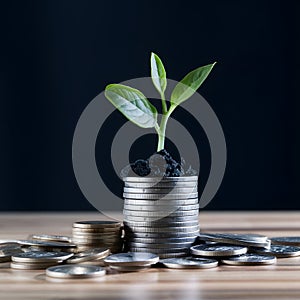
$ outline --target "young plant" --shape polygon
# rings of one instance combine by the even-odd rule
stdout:
[[[108,100],[124,115],[132,122],[142,128],[154,128],[158,135],[158,140],[157,151],[164,149],[165,135],[167,122],[170,116],[176,107],[192,96],[205,80],[211,71],[215,64],[215,63],[200,67],[187,74],[175,87],[171,94],[169,109],[165,97],[165,92],[167,85],[166,71],[160,58],[155,54],[151,52],[151,77],[156,90],[159,92],[162,103],[162,116],[159,125],[158,120],[158,114],[156,109],[144,95],[138,90],[131,87],[120,84],[110,84],[105,87],[105,95]]]

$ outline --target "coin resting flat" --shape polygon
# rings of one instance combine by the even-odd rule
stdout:
[[[46,275],[51,277],[62,278],[82,278],[99,277],[105,275],[106,273],[105,269],[99,266],[82,265],[78,264],[79,265],[64,265],[51,267],[46,270]]]
[[[120,253],[111,255],[104,259],[104,262],[110,265],[127,266],[138,266],[155,264],[159,261],[159,257],[157,255],[150,253],[137,253],[130,252],[126,253]]]
[[[222,256],[232,256],[244,254],[247,252],[247,247],[231,245],[222,245],[216,244],[218,245],[200,245],[194,246],[190,248],[191,252],[193,255],[204,256],[215,256],[213,257]]]
[[[272,256],[268,256],[253,254],[245,254],[240,256],[227,258],[222,260],[221,262],[225,264],[234,265],[265,265],[274,264],[276,261],[276,257]]]
[[[185,268],[189,269],[194,268],[192,269],[197,268],[201,269],[206,268],[210,268],[217,267],[218,265],[218,261],[213,259],[198,258],[192,257],[188,257],[184,258],[178,258],[166,259],[160,260],[160,263],[169,268],[181,269]]]

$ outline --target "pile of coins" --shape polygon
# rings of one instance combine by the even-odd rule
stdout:
[[[122,231],[122,227],[120,222],[114,221],[81,221],[73,223],[72,236],[72,242],[76,245],[79,252],[95,248],[108,248],[112,253],[116,253],[122,251],[123,246]]]
[[[124,198],[124,207],[123,212],[124,220],[125,242],[125,250],[133,252],[145,252],[157,254],[161,258],[166,258],[186,256],[188,254],[190,246],[194,243],[196,238],[199,233],[199,225],[198,220],[199,210],[197,186],[198,176],[189,176],[185,177],[165,177],[161,179],[145,177],[127,177],[123,178],[125,184],[123,196]]]
[[[244,265],[267,265],[276,263],[277,258],[300,256],[300,237],[281,237],[269,239],[265,236],[254,234],[212,233],[202,233],[198,235],[194,245],[190,247],[189,252],[185,257],[175,258],[159,258],[160,254],[136,252],[119,253],[110,255],[111,251],[107,248],[91,248],[84,251],[79,251],[69,237],[54,235],[31,235],[32,240],[12,240],[0,241],[0,255],[0,262],[6,262],[11,261],[10,267],[15,269],[28,270],[46,269],[46,275],[50,277],[63,278],[86,278],[102,276],[111,271],[116,272],[132,272],[145,271],[152,267],[162,266],[173,269],[202,269],[213,268],[223,264],[235,266]],[[104,221],[85,221],[85,225],[89,224],[101,223],[104,227]],[[109,229],[111,224],[109,221],[108,227]],[[46,249],[52,249],[50,252]]]

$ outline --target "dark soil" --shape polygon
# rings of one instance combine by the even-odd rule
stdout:
[[[185,175],[195,175],[197,172],[190,167],[188,168],[188,172],[185,172],[182,165],[182,162],[180,163],[173,159],[171,155],[164,149],[160,151],[153,154],[150,158],[146,159],[140,159],[131,164],[125,168],[121,172],[122,176],[147,176],[151,174],[151,176],[177,177]]]

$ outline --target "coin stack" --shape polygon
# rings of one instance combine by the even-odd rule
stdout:
[[[128,252],[126,253],[120,253],[111,255],[105,258],[104,261],[110,268],[119,272],[130,272],[141,271],[149,269],[152,265],[154,265],[159,262],[159,258],[157,255],[150,253],[140,253]]]
[[[185,177],[165,177],[161,179],[153,177],[127,177],[123,178],[125,184],[123,196],[124,196],[124,207],[123,211],[124,219],[125,243],[125,250],[133,252],[143,252],[154,253],[163,258],[179,257],[184,256],[189,252],[189,248],[194,242],[199,232],[199,221],[198,223],[199,210],[197,186],[198,176],[187,176]]]
[[[49,252],[37,251],[33,251],[31,252],[21,253],[13,255],[11,258],[12,261],[10,265],[12,269],[20,269],[33,270],[47,268],[56,265],[73,256],[73,254],[64,252]]]
[[[77,245],[77,252],[79,252],[95,248],[108,248],[113,253],[120,252],[123,246],[122,231],[121,223],[116,221],[86,221],[74,222],[72,231],[73,233],[72,242]]]

